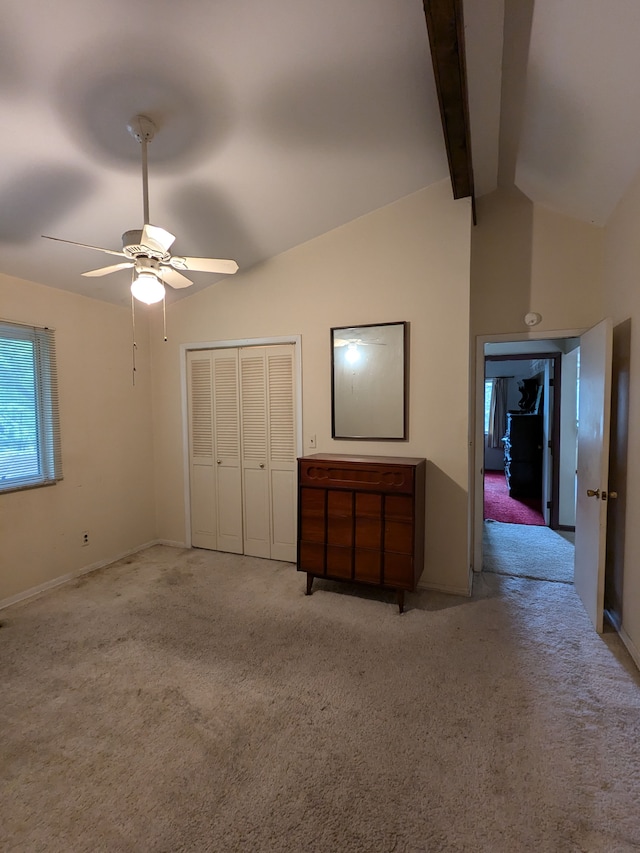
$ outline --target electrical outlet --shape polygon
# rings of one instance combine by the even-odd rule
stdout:
[[[89,544],[89,533],[90,532],[86,531],[82,533],[82,546],[88,546]]]
[[[316,448],[316,435],[315,434],[311,435],[310,435],[308,439],[308,443],[310,448]]]

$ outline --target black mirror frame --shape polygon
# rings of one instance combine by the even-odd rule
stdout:
[[[331,364],[331,433],[332,439],[339,440],[396,441],[408,441],[409,404],[409,324],[406,320],[397,322],[375,323],[334,327],[330,328]],[[336,434],[335,363],[334,357],[336,333],[361,329],[382,328],[391,326],[402,327],[403,356],[402,361],[402,435],[392,436],[379,436],[357,435],[348,436]]]

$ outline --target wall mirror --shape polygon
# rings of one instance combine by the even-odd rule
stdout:
[[[407,406],[408,322],[331,328],[332,375],[332,438],[339,439],[405,440],[407,436]]]

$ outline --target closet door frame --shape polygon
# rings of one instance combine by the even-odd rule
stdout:
[[[274,337],[186,343],[180,345],[180,367],[183,455],[184,498],[185,516],[185,547],[192,548],[189,448],[188,385],[187,362],[187,351],[262,346],[271,346],[281,344],[293,344],[294,362],[294,379],[296,386],[295,402],[296,432],[296,457],[302,456],[302,385],[301,340],[300,335]]]

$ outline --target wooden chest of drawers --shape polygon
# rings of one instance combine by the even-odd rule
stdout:
[[[504,447],[505,474],[510,496],[517,498],[542,498],[543,440],[543,428],[542,415],[513,413],[507,415],[507,431],[502,440]]]
[[[311,593],[313,578],[318,577],[369,584],[397,590],[399,609],[403,611],[405,591],[414,591],[424,567],[425,459],[418,458],[316,454],[298,459],[298,529],[297,568],[307,573],[307,594]]]

